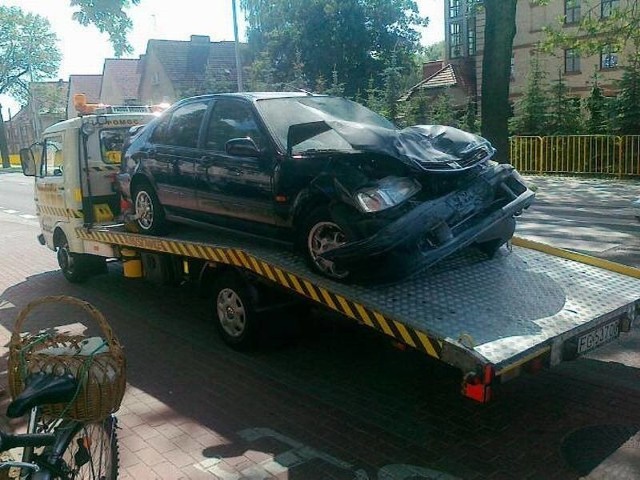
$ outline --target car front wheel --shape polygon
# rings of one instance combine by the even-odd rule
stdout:
[[[348,278],[351,273],[347,270],[341,269],[336,266],[334,262],[325,259],[320,256],[323,253],[341,246],[348,242],[348,235],[345,229],[332,219],[328,209],[324,208],[314,210],[310,216],[303,229],[303,246],[305,255],[307,262],[313,270],[329,278],[337,280],[344,280]]]

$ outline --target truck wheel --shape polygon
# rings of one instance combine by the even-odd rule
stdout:
[[[66,236],[62,235],[60,244],[57,250],[57,256],[58,264],[65,278],[71,283],[82,283],[88,278],[87,265],[83,256],[75,253],[70,252],[69,244]]]
[[[340,280],[344,280],[349,277],[350,272],[346,270],[341,270],[337,268],[333,262],[320,258],[319,255],[324,252],[340,246],[348,242],[348,236],[344,228],[334,221],[331,217],[329,210],[325,207],[321,207],[311,212],[302,229],[302,235],[301,242],[306,260],[310,267],[315,271],[329,278]]]
[[[134,208],[137,226],[141,233],[162,235],[167,230],[164,210],[152,186],[147,183],[142,183],[137,185],[133,194]]]
[[[253,306],[254,300],[246,283],[235,273],[230,271],[221,273],[221,276],[213,282],[212,297],[214,310],[213,315],[216,327],[224,342],[229,346],[237,350],[248,350],[255,347],[257,336],[259,318]]]

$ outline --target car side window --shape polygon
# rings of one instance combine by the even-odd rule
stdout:
[[[193,102],[178,108],[174,111],[166,128],[166,131],[160,136],[164,137],[164,144],[192,148],[197,148],[199,134],[201,123],[208,106],[208,102]]]
[[[259,149],[263,148],[266,144],[265,136],[260,129],[256,120],[255,115],[250,106],[244,102],[232,100],[223,99],[217,101],[214,107],[207,130],[205,148],[209,150],[220,151],[225,151],[225,145],[227,141],[237,138],[251,138],[256,144]]]

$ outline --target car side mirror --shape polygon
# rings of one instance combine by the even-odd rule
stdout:
[[[229,140],[225,144],[225,150],[227,154],[235,156],[252,157],[256,158],[261,156],[261,153],[254,141],[250,138],[237,138]]]
[[[32,151],[28,148],[22,148],[19,152],[22,170],[25,176],[36,176],[36,169],[35,160]]]

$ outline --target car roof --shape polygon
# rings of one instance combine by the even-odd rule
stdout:
[[[321,95],[304,92],[294,91],[296,92],[242,92],[220,93],[201,95],[184,99],[180,101],[180,103],[196,99],[213,98],[227,97],[228,98],[242,98],[250,100],[257,100],[279,98],[304,97],[313,96],[327,96],[325,95]]]

